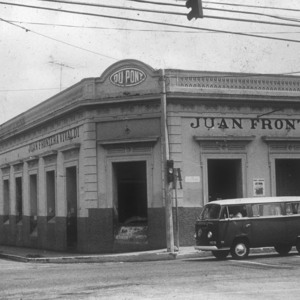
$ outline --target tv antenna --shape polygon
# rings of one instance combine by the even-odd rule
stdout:
[[[62,72],[63,68],[67,68],[74,69],[74,68],[68,65],[64,64],[63,63],[52,60],[48,62],[51,64],[56,65],[60,67],[60,91],[62,91]]]

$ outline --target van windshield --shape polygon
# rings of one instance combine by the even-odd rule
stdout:
[[[220,211],[221,206],[216,204],[209,204],[207,205],[206,205],[200,215],[200,220],[215,219],[219,219]]]

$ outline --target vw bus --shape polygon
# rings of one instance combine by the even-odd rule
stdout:
[[[195,236],[196,244],[195,249],[207,251],[211,251],[214,256],[219,259],[225,259],[230,253],[234,259],[244,259],[248,256],[250,248],[265,247],[274,247],[277,252],[281,255],[287,255],[294,245],[300,254],[300,196],[298,197],[263,197],[220,200],[214,201],[205,205],[195,225]]]

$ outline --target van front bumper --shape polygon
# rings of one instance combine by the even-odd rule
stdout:
[[[194,246],[195,250],[208,251],[219,251],[226,250],[230,250],[230,248],[218,248],[215,246],[195,246],[195,248]]]

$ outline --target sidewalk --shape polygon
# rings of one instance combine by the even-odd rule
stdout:
[[[58,252],[39,249],[35,249],[9,246],[0,246],[0,258],[23,262],[40,263],[84,263],[107,262],[131,262],[171,260],[186,258],[198,258],[202,256],[208,256],[212,253],[195,250],[193,246],[187,247],[181,247],[178,252],[169,252],[165,249],[137,252],[110,254],[86,254],[72,253]]]
[[[180,247],[179,251],[175,252],[169,252],[165,249],[152,250],[148,251],[111,254],[84,254],[60,252],[38,249],[25,248],[21,247],[5,246],[0,246],[0,258],[23,262],[40,263],[84,263],[119,262],[131,262],[154,261],[170,260],[181,259],[207,257],[214,258],[210,251],[199,251],[194,249],[194,246]],[[276,253],[273,247],[267,248],[250,249],[250,254],[265,254]]]

